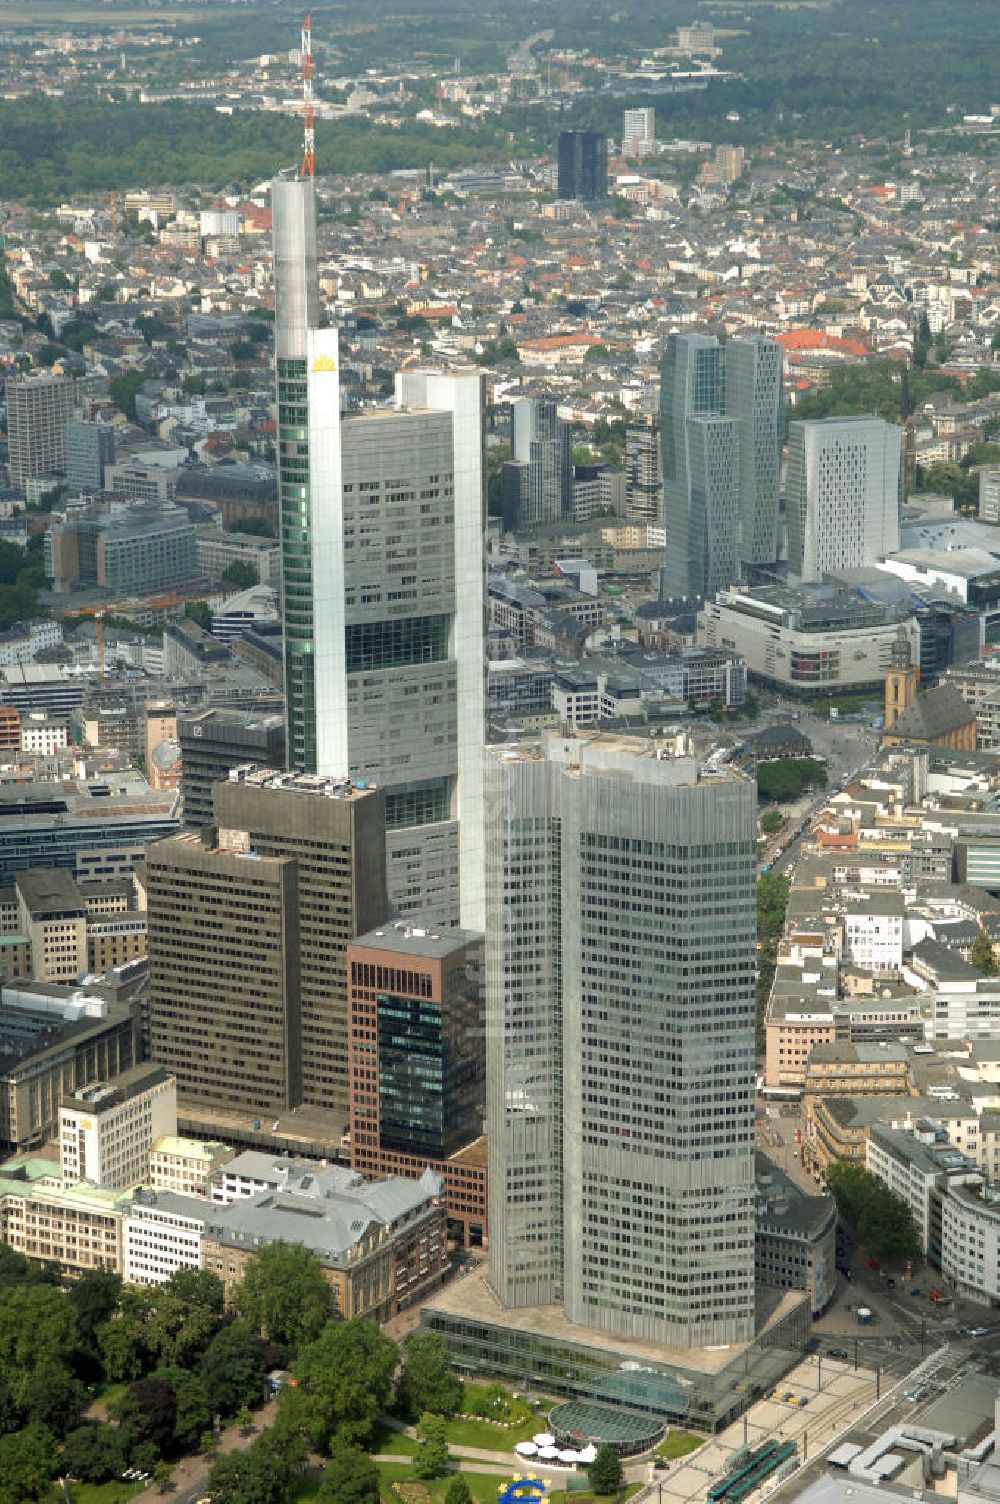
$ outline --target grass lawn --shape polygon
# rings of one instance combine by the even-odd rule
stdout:
[[[412,1456],[418,1444],[416,1439],[379,1422],[374,1433],[372,1442],[366,1449],[374,1454],[381,1453]]]
[[[72,1504],[124,1504],[143,1491],[144,1484],[125,1480],[111,1482],[101,1485],[87,1484],[71,1481],[68,1486]],[[62,1500],[63,1496],[60,1488],[56,1485],[53,1491],[53,1499]]]
[[[433,1504],[443,1504],[450,1474],[444,1478],[424,1482],[415,1478],[412,1467],[402,1464],[380,1464],[378,1466],[381,1482],[381,1496],[384,1504],[400,1504],[399,1498],[392,1488],[392,1484],[397,1481],[422,1482],[429,1492]],[[513,1466],[510,1472],[500,1472],[489,1474],[468,1473],[464,1475],[476,1504],[496,1504],[498,1490],[516,1475],[517,1470]]]
[[[93,1394],[89,1396],[88,1406],[98,1404],[110,1409],[125,1393],[128,1387],[127,1383],[113,1383],[107,1382],[96,1386]]]
[[[447,1438],[450,1445],[470,1447],[494,1451],[505,1451],[511,1449],[516,1442],[529,1439],[538,1432],[545,1429],[545,1416],[532,1412],[529,1417],[509,1426],[494,1425],[488,1421],[465,1415],[457,1416],[447,1422]]]
[[[682,1431],[671,1430],[665,1438],[655,1449],[655,1455],[667,1459],[676,1459],[687,1455],[702,1445],[704,1438],[694,1433]]]

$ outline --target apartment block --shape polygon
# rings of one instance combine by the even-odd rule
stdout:
[[[211,1208],[204,1200],[172,1191],[156,1189],[137,1192],[123,1221],[122,1276],[127,1285],[149,1286],[164,1283],[181,1268],[203,1268],[203,1238],[205,1218]]]
[[[205,1195],[211,1177],[235,1157],[236,1151],[228,1145],[216,1142],[206,1142],[178,1136],[172,1132],[154,1140],[150,1150],[148,1183],[155,1190],[190,1196]]]
[[[6,392],[10,474],[12,484],[23,492],[29,480],[64,473],[66,464],[66,428],[73,416],[76,401],[74,383],[66,377],[50,374],[36,374],[7,381]]]
[[[85,1183],[63,1185],[49,1160],[11,1161],[0,1170],[0,1242],[31,1259],[60,1265],[63,1270],[71,1273],[99,1269],[121,1273],[123,1221],[130,1201],[130,1194]]]
[[[125,1190],[148,1181],[150,1153],[154,1141],[177,1128],[177,1094],[175,1077],[157,1066],[139,1065],[111,1082],[100,1082],[80,1088],[63,1100],[60,1113],[60,1158],[62,1177],[68,1183],[85,1180],[109,1189]]]

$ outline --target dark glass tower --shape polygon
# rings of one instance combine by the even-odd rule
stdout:
[[[560,133],[558,148],[558,198],[563,199],[574,199],[587,202],[603,200],[608,195],[608,161],[607,136],[595,130],[569,130]]]

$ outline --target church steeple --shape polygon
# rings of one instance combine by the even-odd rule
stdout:
[[[916,697],[920,671],[918,666],[913,664],[910,640],[905,628],[901,625],[891,650],[890,665],[885,678],[884,730],[888,731],[904,711],[912,705]]]

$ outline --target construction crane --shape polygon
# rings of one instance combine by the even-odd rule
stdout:
[[[103,682],[105,678],[106,665],[105,658],[104,626],[104,611],[100,610],[95,612],[96,640],[98,663],[98,674],[99,682]]]
[[[303,155],[299,174],[300,178],[315,178],[315,138],[314,121],[313,66],[311,40],[311,16],[307,15],[301,33],[301,55],[303,118]]]

